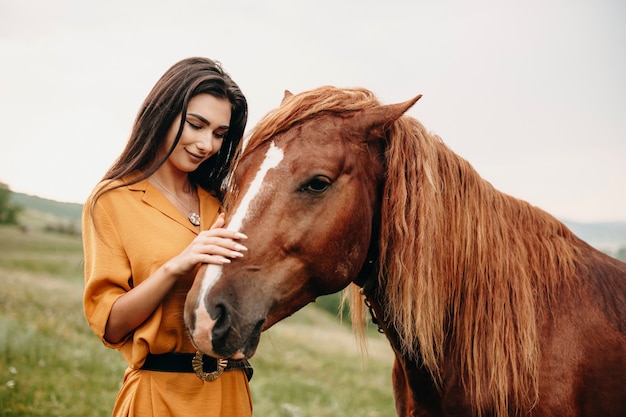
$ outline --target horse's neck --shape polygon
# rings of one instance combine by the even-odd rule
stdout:
[[[375,285],[368,281],[361,291],[365,296],[365,302],[372,317],[371,318],[373,323],[378,326],[379,331],[385,335],[394,351],[395,351],[398,356],[402,354],[400,347],[399,336],[396,330],[385,318],[385,313],[386,309],[384,303],[384,297],[378,295]]]

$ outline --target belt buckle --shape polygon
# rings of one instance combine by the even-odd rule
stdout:
[[[192,366],[194,371],[199,378],[204,381],[213,381],[221,376],[225,369],[228,364],[228,360],[223,358],[217,359],[217,369],[212,372],[204,372],[203,365],[203,352],[197,351],[192,361]]]

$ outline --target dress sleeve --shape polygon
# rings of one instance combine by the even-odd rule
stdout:
[[[97,200],[96,205],[92,207],[91,200],[93,196],[88,199],[83,208],[82,223],[85,289],[83,299],[84,312],[90,327],[106,346],[118,349],[128,340],[126,338],[115,344],[108,342],[104,337],[105,328],[114,302],[132,287],[132,276],[130,263],[125,252],[116,227],[115,219],[110,216],[106,204],[101,204],[110,196],[106,195]]]

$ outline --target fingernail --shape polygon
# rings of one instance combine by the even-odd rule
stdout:
[[[236,234],[238,238],[245,239],[249,238],[248,237],[248,236],[242,233],[238,232]]]
[[[230,259],[226,258],[222,258],[221,261],[223,263],[230,263],[231,261]]]
[[[240,244],[235,244],[235,249],[239,251],[247,251],[248,249],[244,246]]]
[[[231,256],[234,257],[243,257],[244,255],[242,253],[235,251],[231,251]]]

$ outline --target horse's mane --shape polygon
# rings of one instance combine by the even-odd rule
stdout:
[[[500,192],[479,176],[469,163],[454,153],[435,135],[431,134],[414,118],[403,116],[392,125],[388,134],[385,156],[386,173],[381,208],[379,292],[386,302],[385,322],[397,331],[404,354],[424,364],[437,383],[441,383],[444,357],[457,363],[476,413],[480,416],[489,409],[495,410],[495,415],[505,415],[512,409],[528,411],[537,399],[539,351],[537,321],[542,306],[548,306],[557,287],[568,284],[576,275],[578,248],[572,244],[573,235],[562,223],[538,208]],[[259,122],[247,145],[246,153],[276,134],[320,112],[341,112],[356,111],[380,105],[372,93],[364,89],[342,89],[322,87],[313,91],[286,98],[282,105]],[[353,313],[363,309],[352,302]]]
[[[474,405],[479,415],[487,406],[495,407],[496,415],[505,415],[510,406],[528,410],[538,397],[538,313],[542,304],[547,307],[558,286],[565,285],[576,276],[578,249],[572,243],[573,235],[564,225],[546,212],[496,190],[464,160],[447,148],[437,136],[428,133],[417,120],[403,116],[391,130],[387,152],[387,167],[381,217],[392,221],[382,224],[380,240],[380,262],[388,308],[387,317],[398,331],[406,353],[422,359],[435,378],[439,380],[445,354],[458,362],[465,387],[473,396]]]

